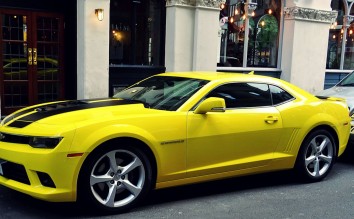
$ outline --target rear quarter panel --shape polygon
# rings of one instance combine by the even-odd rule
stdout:
[[[297,154],[305,137],[313,130],[317,127],[324,125],[333,129],[337,136],[333,136],[339,141],[339,148],[338,155],[342,154],[347,144],[350,132],[350,120],[348,108],[344,102],[330,101],[321,100],[314,97],[314,98],[307,100],[298,100],[278,106],[277,108],[280,112],[283,120],[283,134],[279,145],[276,152],[278,157],[292,157],[289,160],[288,165],[293,166],[295,162]]]

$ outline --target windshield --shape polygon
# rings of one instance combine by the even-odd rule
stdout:
[[[131,86],[126,89],[115,94],[113,98],[118,98],[143,102],[143,103],[148,105],[151,108],[165,110],[176,110],[204,85],[209,82],[205,80],[179,77],[159,76],[154,76]]]
[[[341,81],[337,86],[354,86],[354,72],[353,72],[350,74]]]

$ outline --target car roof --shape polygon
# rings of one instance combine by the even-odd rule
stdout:
[[[308,92],[295,85],[288,82],[284,80],[269,76],[257,75],[253,74],[253,72],[247,73],[240,73],[220,72],[194,71],[189,72],[169,72],[158,74],[160,76],[167,76],[182,77],[199,79],[212,81],[218,84],[231,81],[238,82],[243,82],[266,83],[275,85],[280,87],[286,90],[297,97],[301,96],[309,98],[313,98],[314,96]]]
[[[159,75],[164,76],[175,76],[180,77],[193,78],[209,80],[216,80],[226,78],[241,77],[245,77],[243,76],[247,74],[239,73],[234,73],[216,72],[207,72],[196,71],[192,72],[168,72],[159,74]]]
[[[218,72],[209,72],[195,71],[193,72],[170,72],[158,74],[160,76],[169,76],[182,77],[199,79],[213,81],[229,81],[230,79],[236,81],[241,81],[239,82],[246,81],[262,82],[273,83],[278,83],[282,80],[272,77],[259,75],[255,75],[251,72],[252,73],[240,73]],[[284,84],[284,81],[280,82]]]

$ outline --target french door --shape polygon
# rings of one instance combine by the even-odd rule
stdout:
[[[0,21],[1,25],[0,34],[0,52],[0,70],[1,114],[6,115],[16,110],[32,104],[58,100],[63,98],[63,81],[63,35],[64,27],[63,18],[60,14],[15,10],[0,10]]]

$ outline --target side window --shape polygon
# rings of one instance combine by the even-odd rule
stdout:
[[[277,105],[290,100],[294,98],[294,97],[287,92],[280,88],[276,86],[272,85],[270,85],[270,89],[272,96],[273,105]]]
[[[269,88],[267,84],[255,83],[234,83],[222,85],[218,87],[206,96],[209,97],[219,97],[225,99],[226,107],[228,108],[251,107],[268,106],[272,105],[270,92]]]

